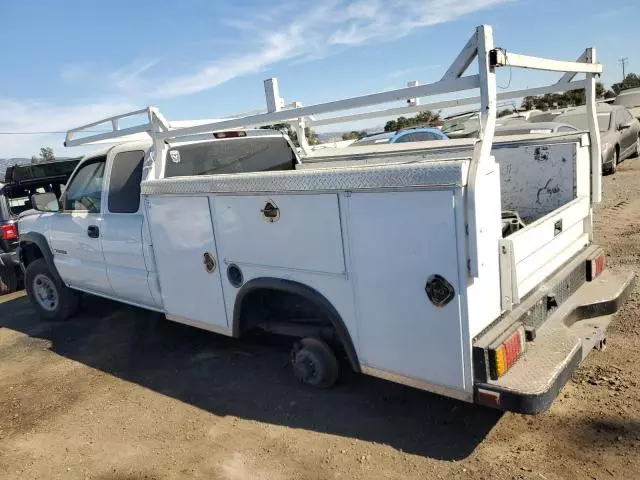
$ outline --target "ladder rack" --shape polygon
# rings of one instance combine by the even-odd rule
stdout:
[[[110,139],[123,139],[128,135],[144,133],[152,139],[156,159],[164,157],[167,143],[181,139],[198,138],[216,131],[253,128],[278,123],[290,123],[295,130],[302,150],[308,156],[311,152],[305,134],[305,126],[319,126],[352,121],[418,112],[424,110],[479,104],[480,129],[469,171],[468,186],[469,191],[468,218],[469,244],[469,273],[476,277],[478,270],[477,244],[478,226],[475,200],[475,179],[489,168],[494,168],[491,152],[496,122],[497,101],[584,88],[586,92],[586,101],[590,138],[591,168],[591,202],[601,202],[601,169],[600,138],[596,109],[596,76],[602,72],[602,66],[596,62],[596,50],[590,47],[575,61],[560,61],[514,53],[494,47],[492,27],[482,24],[475,31],[440,80],[423,86],[413,82],[408,87],[308,106],[283,107],[284,103],[280,96],[277,79],[273,78],[265,81],[267,112],[219,120],[198,122],[189,126],[178,126],[178,121],[171,125],[154,106],[112,117],[70,130],[65,141],[66,146],[82,145]],[[554,84],[543,87],[497,93],[496,69],[506,67],[563,72],[562,77]],[[315,116],[389,103],[407,100],[408,106],[326,118],[315,118]],[[469,90],[479,89],[479,96],[420,104],[418,98]],[[110,131],[76,138],[92,128],[104,124],[110,125]],[[144,115],[144,122],[121,129],[121,120]],[[465,74],[474,60],[477,60],[478,74]],[[574,80],[578,73],[585,74],[585,80]]]

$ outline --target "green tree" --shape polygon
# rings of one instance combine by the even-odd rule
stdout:
[[[398,130],[397,121],[395,120],[390,120],[385,124],[384,131],[387,132],[396,131]]]
[[[342,139],[345,140],[356,140],[366,135],[366,131],[362,131],[360,132],[356,131],[353,131],[342,134]]]
[[[528,96],[524,98],[522,102],[521,107],[523,110],[531,110],[535,108],[535,101],[536,97],[534,96]]]
[[[500,118],[510,115],[515,112],[512,109],[508,108],[504,109],[503,109],[497,112],[497,117]]]
[[[39,156],[32,156],[31,161],[33,163],[51,162],[55,160],[55,156],[52,147],[41,147]]]
[[[539,109],[544,111],[556,108],[564,108],[583,105],[587,102],[584,89],[577,89],[564,92],[561,94],[547,94],[540,96],[528,96],[524,98],[520,106],[524,110]],[[606,89],[602,83],[596,82],[596,98],[608,98]]]
[[[640,87],[640,75],[633,73],[628,73],[622,82],[616,83],[612,85],[612,89],[617,95],[623,90]]]
[[[423,110],[414,117],[410,117],[408,118],[403,116],[399,117],[395,120],[391,120],[387,122],[384,128],[386,132],[396,131],[407,128],[419,126],[427,126],[432,127],[442,125],[443,123],[439,114],[428,110]]]
[[[442,124],[441,118],[439,114],[428,110],[422,110],[415,118],[415,125],[433,126],[437,126]]]
[[[609,89],[605,91],[604,96],[605,99],[615,98],[616,97],[616,93],[613,90]]]

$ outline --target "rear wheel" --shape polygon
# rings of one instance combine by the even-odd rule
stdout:
[[[337,359],[331,348],[323,341],[312,337],[308,337],[295,344],[291,354],[292,365],[296,378],[301,382],[319,388],[327,388],[333,385],[338,378],[339,370],[339,364]]]
[[[0,266],[0,295],[12,293],[16,291],[18,287],[18,277],[17,273],[16,268],[10,265]]]
[[[80,295],[59,282],[51,272],[45,260],[41,258],[30,263],[26,269],[25,280],[25,286],[29,299],[41,318],[48,320],[64,320],[70,317],[76,312],[79,305]]]

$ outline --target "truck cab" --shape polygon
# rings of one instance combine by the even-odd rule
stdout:
[[[59,281],[75,292],[83,292],[113,299],[151,310],[163,311],[163,304],[148,225],[140,193],[141,182],[152,176],[156,167],[150,159],[151,141],[128,142],[96,151],[82,158],[61,195],[51,192],[33,196],[34,205],[42,212],[21,219],[22,247],[20,253],[25,266],[35,259],[43,259],[58,275]],[[298,161],[292,146],[282,133],[269,130],[232,132],[224,138],[213,138],[206,141],[182,142],[170,150],[168,162],[162,167],[164,177],[195,176],[216,173],[293,169]],[[68,316],[73,312],[63,309],[64,303],[50,299],[51,289],[45,288],[34,297],[42,315],[51,318]],[[182,211],[186,226],[191,212]],[[27,291],[33,290],[33,285],[27,281]]]

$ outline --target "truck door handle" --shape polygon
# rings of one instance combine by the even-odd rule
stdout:
[[[99,227],[94,225],[90,225],[87,230],[87,233],[90,238],[99,238],[100,233],[99,228]]]

